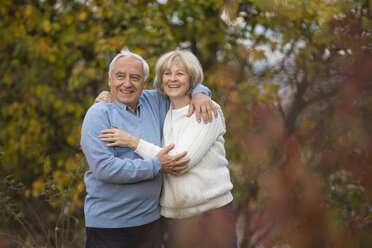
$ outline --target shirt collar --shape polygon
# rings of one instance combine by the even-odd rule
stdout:
[[[140,108],[141,102],[139,101],[136,107],[136,113],[134,112],[132,108],[120,102],[116,99],[115,98],[115,102],[118,106],[127,111],[138,117],[140,117]]]

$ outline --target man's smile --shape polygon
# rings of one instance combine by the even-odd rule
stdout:
[[[132,90],[125,90],[119,89],[120,92],[125,94],[129,94],[135,92]]]

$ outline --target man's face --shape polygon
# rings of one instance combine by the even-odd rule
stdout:
[[[142,92],[146,87],[147,82],[144,81],[144,75],[142,62],[132,57],[120,57],[115,63],[112,72],[111,78],[109,78],[109,84],[110,90],[113,95],[115,99],[124,104],[131,107],[136,112],[136,107]]]

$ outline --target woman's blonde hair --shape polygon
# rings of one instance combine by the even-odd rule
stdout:
[[[190,89],[189,94],[193,88],[198,84],[201,84],[204,78],[203,73],[202,67],[199,61],[196,56],[192,53],[186,50],[176,50],[167,53],[161,56],[158,60],[156,64],[156,73],[154,81],[153,86],[156,89],[164,95],[165,93],[162,84],[163,75],[165,71],[169,69],[174,61],[180,65],[184,66],[187,72],[190,77]]]

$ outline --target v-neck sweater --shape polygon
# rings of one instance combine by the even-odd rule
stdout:
[[[113,127],[120,129],[155,144],[161,145],[162,127],[169,102],[156,91],[144,91],[140,97],[141,107],[141,115],[138,117],[114,103],[100,102],[93,105],[88,111],[84,119],[81,135],[81,146],[89,165],[89,169],[85,174],[85,181],[87,194],[84,207],[86,226],[102,228],[119,228],[137,226],[152,222],[159,218],[160,214],[158,203],[162,184],[161,167],[160,161],[156,157],[143,159],[129,148],[123,147],[107,147],[105,142],[100,141],[98,137],[101,131]]]

